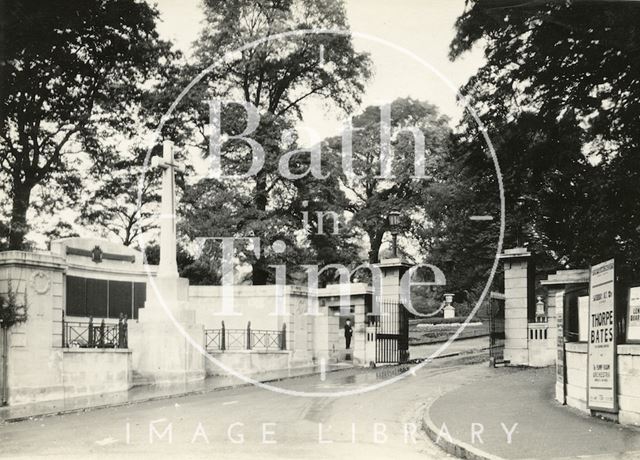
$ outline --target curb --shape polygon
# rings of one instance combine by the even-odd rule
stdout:
[[[18,416],[0,419],[0,425],[14,423],[39,418],[93,411],[111,408],[126,407],[142,403],[165,400],[175,398],[181,398],[195,395],[199,395],[233,389],[253,386],[253,383],[241,383],[233,385],[228,385],[206,389],[201,389],[162,395],[151,396],[130,401],[126,401],[67,409],[56,410],[34,414]],[[281,377],[276,377],[258,380],[261,383],[269,383],[287,380],[292,380],[321,374],[319,371],[311,373],[293,376]],[[338,368],[324,371],[328,374],[352,369],[354,368],[346,368],[342,369]]]
[[[506,460],[501,457],[485,452],[467,443],[458,440],[451,437],[440,437],[440,430],[431,419],[429,413],[431,406],[440,398],[436,398],[428,404],[423,413],[421,426],[423,430],[431,440],[437,446],[447,453],[459,458],[473,460]]]

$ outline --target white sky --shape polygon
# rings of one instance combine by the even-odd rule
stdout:
[[[454,35],[454,22],[464,9],[464,0],[346,0],[349,23],[352,31],[375,36],[405,49],[426,61],[457,89],[472,75],[482,62],[482,52],[478,47],[455,62],[448,60],[448,47]],[[440,108],[441,112],[451,117],[455,123],[463,111],[456,103],[455,93],[449,86],[423,65],[398,51],[385,45],[361,38],[355,38],[356,49],[370,52],[376,73],[366,89],[363,102],[364,106],[408,96],[433,103]],[[156,0],[162,21],[158,28],[163,37],[174,41],[179,48],[188,53],[191,44],[197,36],[203,16],[200,9],[198,0]],[[311,100],[303,107],[304,124],[315,130],[322,137],[337,134],[341,129],[341,121],[345,114],[327,112],[317,100]]]

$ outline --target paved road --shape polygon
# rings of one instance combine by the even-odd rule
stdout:
[[[310,398],[277,393],[254,387],[246,387],[130,406],[32,420],[0,426],[0,455],[5,458],[45,456],[52,458],[141,458],[200,458],[267,459],[271,458],[352,459],[429,459],[446,457],[443,453],[420,433],[414,434],[423,405],[451,388],[489,373],[485,355],[468,355],[437,360],[399,382],[377,390],[339,398],[332,397]],[[399,368],[386,367],[373,370],[350,370],[327,374],[323,382],[319,376],[284,381],[277,384],[280,388],[302,391],[335,391],[367,387],[396,375]]]

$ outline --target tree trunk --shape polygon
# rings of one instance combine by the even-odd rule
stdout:
[[[14,184],[14,191],[11,220],[9,234],[9,250],[20,250],[24,248],[24,239],[28,229],[27,221],[26,217],[30,202],[30,196],[32,189],[30,186],[22,184]]]
[[[256,175],[256,189],[254,202],[257,210],[264,212],[267,206],[267,178],[265,173],[262,171]],[[268,278],[268,273],[267,268],[265,265],[265,261],[261,256],[252,266],[252,285],[263,285],[267,284]],[[261,245],[265,244],[265,241],[261,241]]]
[[[380,248],[382,243],[384,232],[380,231],[378,232],[369,233],[370,248],[369,255],[369,263],[373,264],[380,262],[379,256]]]

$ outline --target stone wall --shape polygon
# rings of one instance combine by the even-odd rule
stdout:
[[[620,423],[638,425],[640,425],[640,344],[629,344],[625,345],[618,345],[617,349],[618,353],[618,387],[619,419]]]
[[[287,332],[286,343],[287,350],[293,351],[291,358],[295,363],[308,364],[314,360],[314,336],[320,328],[315,323],[316,316],[309,315],[308,297],[306,289],[294,286],[286,286],[282,295],[283,303],[278,307],[277,300],[280,294],[276,285],[255,286],[241,285],[233,287],[233,314],[224,314],[223,286],[189,286],[189,306],[196,311],[196,323],[203,324],[205,329],[220,329],[223,321],[226,329],[237,329],[246,330],[249,320],[253,330],[281,331],[286,323]]]
[[[225,321],[225,327],[229,329],[245,329],[249,320],[253,329],[280,330],[285,320],[284,316],[276,314],[276,285],[257,286],[242,285],[233,287],[233,314],[224,314],[223,286],[189,286],[189,305],[196,310],[196,322],[204,325],[205,329],[217,329],[221,327],[221,322]],[[298,302],[298,297],[304,297],[306,310],[306,290],[288,286],[285,289],[285,311],[291,314],[294,307]],[[228,304],[226,308],[231,308]]]
[[[586,412],[588,412],[587,401],[587,370],[588,348],[586,343],[571,342],[565,344],[566,387],[566,403],[570,406]]]
[[[6,395],[8,404],[14,405],[126,390],[130,385],[130,354],[125,350],[71,350],[62,348],[62,316],[64,301],[64,274],[66,267],[64,258],[53,253],[10,251],[0,254],[0,294],[7,296],[10,290],[15,294],[17,303],[27,305],[27,321],[13,326],[8,332]]]
[[[65,398],[93,395],[99,395],[104,393],[124,391],[129,389],[132,381],[131,374],[131,351],[124,349],[65,349],[63,353],[62,377],[64,388]]]
[[[30,253],[18,251],[0,253],[0,294],[7,297],[11,290],[16,296],[16,300],[19,305],[27,304],[27,322],[14,325],[8,332],[6,395],[8,404],[17,404],[39,400],[56,399],[64,397],[64,389],[62,377],[62,355],[61,351],[62,337],[63,279],[64,262],[62,258],[45,253]]]
[[[211,357],[217,360],[223,365],[244,376],[253,376],[275,370],[288,369],[292,367],[291,358],[292,353],[289,351],[265,351],[233,350],[228,350],[224,352],[211,353]],[[205,363],[207,376],[213,376],[228,375],[230,374],[210,359],[206,359]]]
[[[628,344],[626,345],[618,345],[617,350],[618,403],[619,407],[618,419],[620,423],[625,424],[640,425],[640,344]],[[566,385],[567,392],[566,401],[567,405],[588,413],[590,412],[587,403],[587,395],[588,375],[587,371],[588,351],[587,343],[574,342],[565,344],[567,380]]]

